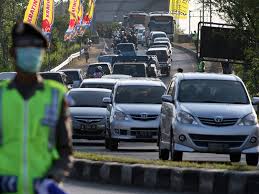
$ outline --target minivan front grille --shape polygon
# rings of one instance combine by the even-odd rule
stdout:
[[[225,118],[221,121],[220,122],[216,122],[214,118],[207,118],[199,117],[200,122],[205,125],[211,126],[220,127],[232,126],[236,124],[238,120],[238,118]]]
[[[78,122],[84,124],[91,124],[98,123],[102,121],[104,117],[76,117],[75,115],[74,119]]]
[[[245,135],[208,135],[193,134],[189,134],[190,137],[195,144],[200,147],[208,147],[209,142],[210,143],[223,144],[228,145],[229,148],[240,147],[244,142],[247,138],[247,136]]]
[[[158,116],[157,114],[132,114],[130,115],[132,119],[140,121],[148,121],[155,120],[159,117]]]

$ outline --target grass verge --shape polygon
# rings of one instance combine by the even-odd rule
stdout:
[[[74,152],[74,157],[78,159],[85,159],[95,161],[111,162],[115,162],[129,164],[143,164],[150,165],[163,166],[170,167],[191,168],[195,168],[216,169],[226,170],[243,171],[251,171],[256,170],[256,167],[249,166],[236,163],[224,162],[226,163],[218,162],[190,162],[186,161],[180,162],[167,161],[155,160],[144,160],[127,157],[123,157],[108,155],[98,154],[92,153]]]

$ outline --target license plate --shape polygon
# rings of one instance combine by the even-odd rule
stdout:
[[[95,125],[81,125],[81,130],[93,130],[97,128],[97,126]]]
[[[139,138],[152,138],[152,132],[144,131],[139,131],[137,132],[136,133],[136,137]]]
[[[208,149],[210,152],[214,152],[221,153],[229,151],[229,145],[227,144],[213,143],[208,143]]]

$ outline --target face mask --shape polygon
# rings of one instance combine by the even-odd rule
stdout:
[[[35,47],[19,47],[17,48],[16,49],[16,61],[17,65],[22,71],[30,73],[35,73],[40,71],[41,65],[43,58],[44,53],[44,49]]]

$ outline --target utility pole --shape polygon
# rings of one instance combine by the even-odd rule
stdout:
[[[212,21],[212,1],[211,0],[209,1],[210,13],[210,24]]]
[[[205,0],[203,0],[202,3],[202,22],[206,21],[205,20]]]
[[[189,35],[191,35],[191,10],[189,10]]]

